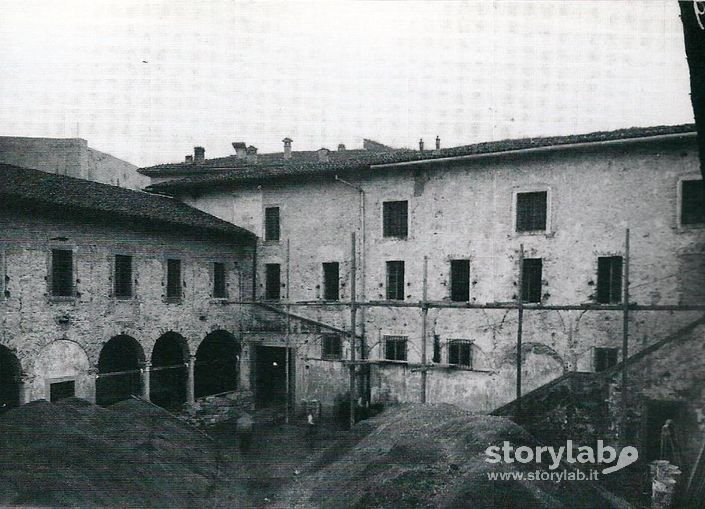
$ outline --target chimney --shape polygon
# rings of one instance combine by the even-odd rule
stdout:
[[[203,164],[205,160],[205,149],[202,147],[194,147],[194,163],[197,164]]]
[[[288,137],[287,137],[282,140],[284,144],[284,159],[287,160],[291,159],[291,147],[293,140]]]
[[[193,155],[186,155],[185,158],[185,163],[188,164],[193,164]]]
[[[341,144],[338,145],[338,149],[337,150],[341,152],[346,150],[346,149],[345,145],[341,143]]]
[[[424,151],[424,143],[422,137],[419,141],[419,151],[422,152]]]
[[[330,151],[326,148],[322,148],[317,151],[318,157],[318,161],[322,163],[330,163],[329,154]]]
[[[232,145],[235,150],[237,158],[240,159],[245,159],[246,157],[246,146],[245,142],[233,142]]]
[[[257,148],[253,146],[249,146],[246,150],[246,154],[247,162],[250,163],[257,163]]]
[[[441,141],[439,136],[437,136],[436,139],[436,150],[440,150],[440,145]]]

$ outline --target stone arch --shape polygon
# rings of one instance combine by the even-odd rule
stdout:
[[[239,384],[241,345],[239,340],[233,334],[221,329],[209,333],[200,344],[196,353],[194,380],[195,397],[198,397],[230,391],[237,389]]]
[[[157,340],[152,351],[151,359],[150,388],[150,400],[156,404],[168,408],[176,408],[185,402],[187,397],[187,390],[189,351],[188,343],[184,337],[177,333],[170,331],[161,335]]]
[[[525,393],[547,383],[552,380],[561,376],[565,373],[565,364],[563,358],[552,348],[544,343],[532,342],[522,343],[522,391]],[[512,377],[516,370],[516,345],[510,349],[504,357],[502,363],[510,378]]]
[[[95,380],[90,371],[91,365],[87,353],[81,345],[74,341],[66,339],[60,339],[51,342],[41,348],[35,358],[33,371],[34,377],[31,387],[32,394],[30,399],[44,399],[53,401],[71,396],[76,396],[90,401],[94,400]]]
[[[15,354],[8,348],[0,345],[0,413],[20,405],[20,393],[22,370],[20,362]]]
[[[128,398],[132,395],[139,395],[141,391],[141,368],[145,359],[144,352],[139,342],[131,336],[123,335],[117,335],[106,342],[101,350],[98,363],[98,377],[96,383],[96,402],[101,405],[108,405]]]

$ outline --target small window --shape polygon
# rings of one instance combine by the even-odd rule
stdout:
[[[598,264],[597,291],[597,302],[606,304],[615,303],[620,303],[622,299],[622,270],[623,260],[621,256],[615,256],[611,257],[598,257]]]
[[[705,222],[705,192],[704,185],[702,180],[686,180],[681,183],[682,187],[681,204],[681,225],[701,224]]]
[[[385,341],[384,345],[385,357],[386,360],[403,361],[407,360],[407,336],[385,336]]]
[[[547,191],[537,192],[518,193],[516,200],[516,230],[519,232],[536,231],[542,231],[546,230],[547,209]]]
[[[52,278],[51,283],[52,289],[51,294],[58,297],[69,296],[74,296],[73,273],[73,253],[71,250],[57,249],[52,249]]]
[[[391,201],[383,203],[383,237],[407,238],[408,234],[408,201]]]
[[[451,340],[449,343],[449,364],[472,368],[472,342],[467,340]]]
[[[469,275],[470,267],[469,260],[451,260],[451,301],[456,302],[469,302]]]
[[[213,289],[212,294],[213,298],[227,298],[227,288],[226,273],[225,264],[221,262],[213,262]]]
[[[167,259],[167,301],[179,301],[182,297],[182,284],[181,263],[181,259]]]
[[[281,296],[280,264],[265,264],[265,298],[268,300],[279,300]]]
[[[280,211],[279,207],[267,207],[265,210],[265,241],[280,241]]]
[[[523,266],[521,297],[523,302],[534,303],[541,303],[542,258],[527,258],[523,260]]]
[[[608,369],[618,364],[618,348],[614,348],[596,347],[594,351],[595,355],[594,361],[595,371],[600,372]]]
[[[404,272],[405,270],[403,261],[388,261],[386,264],[387,277],[386,296],[387,300],[404,300],[404,280],[405,276]]]
[[[323,276],[324,280],[323,283],[324,289],[323,296],[324,300],[331,301],[335,301],[339,300],[339,264],[335,261],[330,263],[323,263]]]
[[[438,335],[434,335],[433,346],[433,353],[432,362],[438,364],[442,363],[441,362],[441,347],[440,336]]]
[[[75,396],[75,381],[71,380],[69,381],[59,382],[50,384],[50,400],[52,403],[68,398]]]
[[[324,334],[322,337],[322,358],[328,360],[337,360],[342,358],[342,343],[340,335],[336,334]]]
[[[132,277],[132,257],[127,255],[115,255],[114,264],[114,295],[118,298],[129,298],[133,296]]]

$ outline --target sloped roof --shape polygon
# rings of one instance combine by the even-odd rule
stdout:
[[[59,211],[78,211],[125,218],[162,226],[183,227],[199,232],[217,233],[222,235],[253,237],[253,233],[169,197],[131,190],[86,180],[3,164],[0,164],[0,206],[17,207],[28,210],[33,207],[49,206],[60,207]]]
[[[695,124],[632,128],[564,136],[511,139],[473,144],[437,150],[424,151],[402,150],[383,152],[375,152],[364,150],[348,150],[340,152],[330,152],[329,163],[319,163],[316,152],[295,152],[291,154],[303,154],[288,161],[266,160],[267,153],[260,156],[258,164],[231,166],[227,166],[232,157],[210,160],[207,166],[212,171],[194,175],[193,165],[189,165],[189,176],[181,179],[164,182],[150,186],[146,190],[161,192],[170,192],[175,190],[194,189],[226,184],[265,181],[279,178],[328,174],[333,175],[339,172],[364,169],[379,165],[404,163],[465,156],[496,154],[530,149],[556,147],[611,141],[637,140],[656,136],[695,133]],[[345,153],[346,157],[336,157]],[[149,172],[141,170],[145,175]]]

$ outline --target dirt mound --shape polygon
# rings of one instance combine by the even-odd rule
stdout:
[[[55,404],[44,401],[36,401],[9,411],[0,417],[0,506],[28,505],[35,506],[114,507],[175,507],[202,506],[213,489],[218,473],[216,450],[210,440],[157,407],[139,400],[129,400],[105,409],[76,398],[71,398]]]
[[[364,423],[367,434],[327,465],[315,465],[302,475],[282,499],[289,505],[299,507],[344,507],[399,508],[410,507],[477,508],[614,507],[614,499],[587,481],[565,481],[558,483],[550,481],[490,480],[487,472],[536,472],[538,464],[492,464],[485,461],[487,447],[508,441],[515,445],[535,446],[537,442],[525,430],[508,419],[490,416],[475,416],[450,405],[403,405],[388,410]]]

